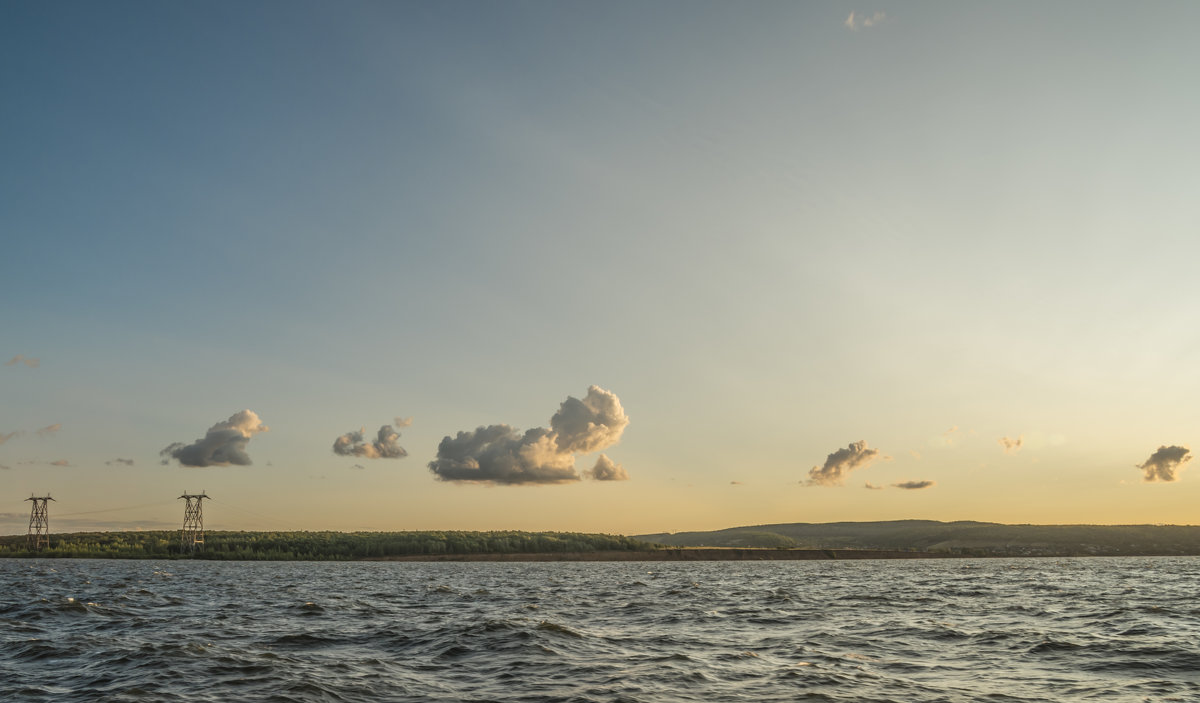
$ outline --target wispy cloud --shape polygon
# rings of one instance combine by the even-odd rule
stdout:
[[[370,459],[385,458],[402,458],[407,456],[408,452],[398,444],[399,433],[395,431],[391,425],[383,425],[376,434],[376,438],[372,441],[366,441],[365,436],[365,428],[349,432],[338,437],[333,444],[333,453],[344,456],[359,456]]]
[[[106,465],[122,464],[128,466],[133,466],[135,462],[131,459],[118,458],[105,462]]]
[[[1020,450],[1024,444],[1024,438],[1023,435],[1014,439],[1007,436],[998,439],[997,441],[1003,448],[1005,453],[1012,454]]]
[[[614,463],[610,458],[603,454],[600,454],[593,468],[584,472],[585,477],[598,481],[621,481],[628,480],[629,477],[622,465]]]
[[[870,28],[883,23],[887,18],[886,13],[882,11],[878,11],[868,15],[860,15],[855,11],[851,11],[848,17],[843,23],[845,27],[851,31],[857,31],[861,28]]]
[[[740,486],[744,485],[744,483],[740,481],[732,480],[734,481],[730,481],[730,485],[735,486]]]
[[[875,449],[869,449],[865,441],[852,442],[845,448],[840,449],[828,455],[824,464],[820,467],[814,466],[809,472],[809,479],[806,485],[834,486],[843,485],[845,476],[852,470],[867,466],[879,456],[879,451]]]
[[[874,490],[881,490],[884,488],[881,486],[875,485],[870,482],[865,482],[864,487],[865,489]]]
[[[394,419],[393,424],[397,429],[408,427],[412,425],[413,419],[412,417],[403,418],[405,417],[396,416]]]
[[[574,466],[575,456],[606,448],[619,440],[629,421],[616,395],[598,386],[591,386],[583,399],[568,397],[552,417],[549,428],[533,428],[522,433],[507,424],[481,426],[472,431],[459,431],[455,437],[445,436],[439,445],[436,459],[427,465],[437,479],[444,481],[485,483],[509,485],[566,483],[581,480]]]
[[[24,355],[18,354],[4,364],[7,366],[11,366],[23,363],[26,367],[35,368],[39,367],[40,362],[38,358],[25,357]]]
[[[252,461],[246,451],[246,446],[253,435],[270,430],[252,410],[243,410],[233,415],[227,420],[213,425],[204,436],[191,444],[174,443],[161,450],[160,455],[164,457],[162,464],[168,464],[171,458],[177,460],[181,465],[197,467],[234,465],[251,465]]]
[[[929,439],[928,444],[933,447],[949,447],[954,446],[961,435],[960,428],[956,425],[946,430],[939,435]]]
[[[51,461],[47,461],[40,459],[32,459],[28,460],[17,461],[17,465],[26,465],[30,466],[37,465],[45,465],[61,467],[72,467],[68,460],[63,459]]]
[[[53,435],[62,429],[61,423],[56,423],[42,428],[35,431],[35,434],[40,437],[44,437]]]
[[[1191,460],[1190,450],[1182,446],[1173,445],[1171,446],[1161,446],[1142,464],[1135,466],[1144,471],[1144,481],[1149,482],[1159,481],[1172,482],[1176,480],[1176,472],[1186,463]]]
[[[896,488],[907,490],[919,490],[928,488],[936,485],[936,482],[929,480],[923,480],[919,481],[908,481],[892,484]]]
[[[9,440],[24,433],[19,430],[4,434],[6,433],[0,433],[0,445],[2,445]]]

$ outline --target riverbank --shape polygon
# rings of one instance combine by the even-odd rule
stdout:
[[[645,551],[609,551],[542,553],[444,554],[411,555],[369,558],[365,561],[460,562],[615,562],[647,561],[666,562],[696,561],[763,561],[786,560],[853,560],[876,559],[934,559],[955,558],[958,554],[904,551],[842,549],[828,550],[749,548],[671,548]]]

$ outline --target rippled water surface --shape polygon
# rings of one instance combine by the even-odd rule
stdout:
[[[1127,558],[1123,559],[647,563],[260,563],[45,560],[0,560],[0,701],[855,701],[1200,701],[1200,558]]]

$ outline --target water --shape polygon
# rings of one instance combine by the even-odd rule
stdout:
[[[69,560],[0,560],[0,701],[236,701],[820,701],[920,703],[938,701],[1200,701],[1200,558],[1126,558],[835,562],[563,563],[260,563]]]

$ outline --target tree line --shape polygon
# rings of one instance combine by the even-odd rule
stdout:
[[[408,556],[486,554],[555,553],[609,551],[641,551],[654,549],[654,545],[632,538],[618,535],[548,532],[494,531],[323,532],[293,531],[264,532],[207,531],[204,543],[194,551],[182,550],[179,530],[161,531],[87,532],[50,535],[50,547],[32,552],[25,535],[0,536],[0,557],[91,558],[191,558],[225,560],[352,560]]]

